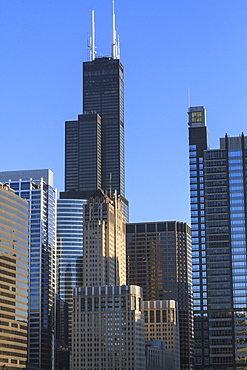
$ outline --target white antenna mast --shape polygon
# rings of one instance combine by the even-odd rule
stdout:
[[[120,57],[120,46],[119,39],[117,42],[116,27],[116,18],[114,10],[114,0],[112,2],[112,58],[115,59],[119,59]]]
[[[95,43],[95,27],[94,14],[94,10],[92,10],[92,17],[91,34],[92,34],[90,38],[90,61],[96,60],[95,59],[95,55],[96,53],[95,48],[96,50]]]
[[[188,88],[188,108],[190,108],[190,88]]]

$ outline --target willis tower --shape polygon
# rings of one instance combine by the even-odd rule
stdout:
[[[125,198],[125,177],[124,154],[124,67],[120,60],[120,49],[116,34],[114,6],[113,1],[112,28],[112,53],[111,57],[105,57],[95,58],[95,43],[94,18],[94,12],[92,12],[92,36],[90,40],[90,62],[83,62],[83,114],[78,116],[78,121],[67,121],[65,129],[65,193],[61,193],[61,197],[66,198],[82,198],[86,199],[92,196],[95,191],[101,188],[110,196],[116,191],[120,196],[124,216],[128,219],[128,202]]]

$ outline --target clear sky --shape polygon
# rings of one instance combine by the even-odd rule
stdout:
[[[211,136],[211,148],[218,147],[219,138],[227,133],[231,136],[237,136],[243,132],[247,135],[247,1],[213,0],[115,0],[116,21],[121,43],[121,59],[125,67],[125,142],[126,164],[126,196],[130,202],[130,222],[168,220],[189,221],[188,132],[187,122],[188,88],[190,89],[190,106],[204,105],[207,110],[207,122]],[[77,119],[77,115],[82,113],[82,62],[88,60],[87,35],[91,28],[91,10],[95,10],[97,56],[111,55],[111,0],[0,0],[0,73],[1,171],[43,168],[50,168],[55,174],[55,184],[59,191],[64,191],[64,121]]]

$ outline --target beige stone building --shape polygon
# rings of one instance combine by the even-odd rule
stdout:
[[[97,369],[102,370],[111,369],[145,370],[145,364],[144,318],[142,307],[142,288],[135,286],[104,286],[100,287],[83,287],[75,288],[74,295],[73,329],[72,342],[73,351],[72,358],[72,366],[74,370],[80,370]]]
[[[180,340],[179,331],[178,312],[177,303],[173,300],[166,300],[161,301],[144,301],[145,327],[145,337],[147,341],[154,339],[158,339],[166,343],[166,348],[173,352],[174,364],[176,370],[180,370]]]
[[[84,208],[84,222],[83,251],[83,286],[123,285],[126,284],[126,227],[125,218],[122,213],[120,197],[116,195],[110,198],[101,190],[98,190],[88,201]]]

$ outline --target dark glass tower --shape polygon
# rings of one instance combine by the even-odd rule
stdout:
[[[66,122],[65,144],[66,148],[65,161],[65,191],[94,191],[101,187],[105,191],[109,194],[117,190],[118,194],[125,196],[124,146],[124,93],[123,66],[119,59],[115,59],[108,57],[96,59],[92,61],[83,63],[83,110],[84,114],[78,117],[78,121]]]
[[[97,59],[93,61],[83,63],[83,112],[96,112],[100,115],[102,120],[101,125],[102,129],[101,138],[101,187],[109,194],[112,189],[117,190],[118,194],[125,196],[124,152],[124,69],[120,60],[106,57]]]
[[[143,295],[144,301],[173,300],[178,301],[180,334],[180,369],[193,369],[193,313],[192,290],[191,242],[191,230],[188,224],[180,222],[154,222],[152,223],[131,223],[127,224],[126,237],[127,266],[127,284],[133,285],[138,285],[143,288]]]
[[[220,149],[210,150],[206,124],[205,107],[194,107],[189,109],[189,139],[191,214],[193,253],[193,279],[194,301],[195,337],[195,369],[225,369],[240,370],[247,368],[247,266],[246,234],[247,220],[247,138],[243,135],[236,137],[225,137],[220,140]]]

